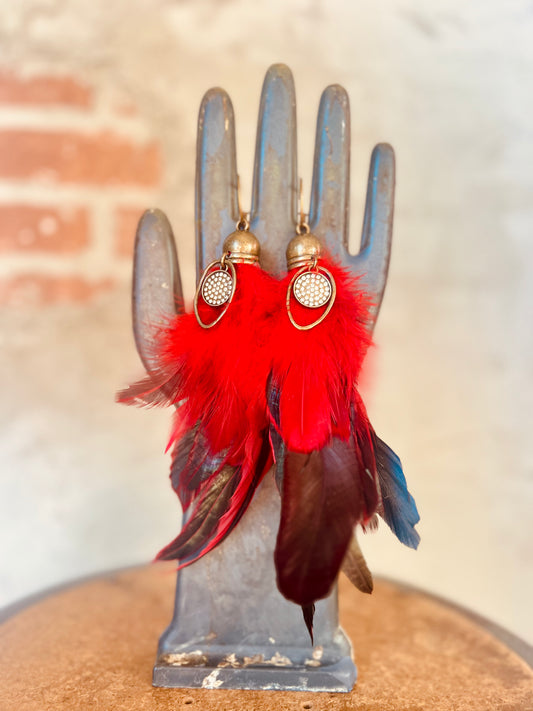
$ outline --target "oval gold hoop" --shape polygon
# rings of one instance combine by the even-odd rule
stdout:
[[[236,273],[235,268],[231,260],[227,259],[227,255],[223,255],[222,260],[216,260],[209,264],[204,271],[201,278],[196,291],[193,304],[194,312],[198,323],[202,328],[207,329],[211,328],[217,324],[223,317],[226,313],[231,303],[235,293],[236,285]],[[229,269],[232,279],[232,288],[230,296],[225,307],[215,320],[209,323],[203,322],[198,311],[198,299],[205,281],[209,275],[212,268],[218,264],[220,264],[223,269]]]
[[[315,265],[305,265],[296,272],[292,278],[287,289],[286,304],[287,313],[291,323],[296,329],[304,331],[309,330],[320,324],[328,315],[334,303],[336,296],[336,286],[335,281],[331,272],[323,267]],[[331,284],[331,294],[326,309],[318,319],[310,324],[306,325],[301,325],[296,322],[292,314],[290,301],[291,299],[291,294],[294,283],[299,276],[305,272],[313,269],[326,274]]]

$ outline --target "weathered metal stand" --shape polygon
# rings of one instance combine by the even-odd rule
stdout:
[[[337,589],[317,605],[314,649],[310,643],[300,608],[282,598],[276,587],[273,553],[279,520],[280,499],[271,475],[267,475],[241,522],[222,545],[178,574],[174,618],[161,638],[153,676],[154,686],[177,687],[349,691],[357,678],[349,642],[338,624]],[[378,312],[386,280],[390,249],[394,179],[394,156],[390,146],[382,144],[373,149],[360,254],[351,256],[348,252],[350,126],[348,97],[342,87],[332,85],[324,91],[319,110],[309,222],[311,229],[336,257],[358,274],[375,301],[374,320]],[[258,129],[250,228],[262,243],[262,267],[280,275],[285,270],[285,249],[297,225],[298,179],[296,156],[296,105],[292,75],[286,66],[276,65],[268,70],[262,92]],[[197,275],[206,264],[220,256],[223,241],[238,221],[237,177],[233,110],[229,97],[222,89],[213,89],[204,96],[199,115],[196,196],[197,243]],[[150,342],[161,319],[176,312],[176,295],[182,295],[174,241],[169,223],[159,210],[146,212],[139,225],[135,251],[133,306],[134,329],[138,351],[147,370],[151,370]]]

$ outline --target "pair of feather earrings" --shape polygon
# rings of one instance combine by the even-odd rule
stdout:
[[[355,526],[374,527],[379,514],[403,543],[415,549],[420,539],[414,527],[419,519],[415,503],[408,491],[399,458],[373,431],[357,388],[358,377],[370,340],[367,326],[371,302],[352,276],[324,254],[319,241],[302,221],[287,249],[288,275],[279,281],[259,268],[260,245],[242,217],[235,232],[225,240],[222,257],[205,268],[195,295],[193,312],[174,317],[157,335],[152,356],[156,367],[147,378],[118,393],[119,402],[144,406],[173,405],[177,408],[168,448],[172,448],[171,482],[187,515],[180,534],[156,556],[160,560],[179,560],[179,568],[190,564],[222,542],[239,522],[263,477],[273,466],[281,498],[281,517],[274,555],[278,588],[286,598],[300,605],[312,640],[314,603],[328,595],[342,566],[354,584],[364,592],[372,592],[372,578],[355,538]]]

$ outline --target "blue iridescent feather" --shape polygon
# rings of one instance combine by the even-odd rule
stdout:
[[[383,510],[382,517],[401,542],[411,548],[416,549],[420,541],[420,537],[414,526],[419,522],[420,518],[414,499],[409,492],[400,460],[393,450],[374,433],[374,446],[378,478],[381,490]]]

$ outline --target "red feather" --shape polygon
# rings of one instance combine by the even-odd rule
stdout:
[[[266,406],[264,384],[270,365],[269,344],[273,303],[274,280],[257,266],[236,263],[237,285],[235,296],[222,320],[210,330],[200,327],[193,312],[179,316],[159,335],[156,354],[160,370],[167,375],[167,384],[174,387],[169,399],[173,404],[186,399],[179,411],[171,441],[200,421],[212,455],[229,449],[229,463],[240,463],[248,450],[250,437],[264,427]],[[199,310],[203,320],[209,321],[216,317],[219,310],[200,301]]]
[[[291,322],[285,310],[278,315],[276,326],[276,352],[267,388],[271,425],[270,439],[274,450],[282,500],[281,516],[275,553],[278,587],[284,596],[302,606],[305,621],[312,638],[313,605],[316,600],[326,597],[331,590],[351,542],[355,526],[369,521],[379,506],[380,496],[371,429],[364,406],[356,388],[362,363],[371,341],[368,329],[370,300],[347,271],[329,261],[321,260],[318,265],[330,272],[336,284],[336,300],[322,322],[308,330],[298,330]],[[303,306],[291,298],[291,311],[296,322],[304,326],[316,321],[321,311]],[[295,272],[290,272],[282,282],[280,300],[284,299]]]
[[[319,264],[330,271],[336,283],[337,295],[331,310],[322,323],[307,331],[300,331],[293,326],[284,310],[279,314],[275,325],[276,351],[272,372],[272,382],[279,389],[280,433],[287,447],[292,451],[307,452],[322,448],[335,436],[347,441],[351,431],[351,413],[352,393],[357,381],[363,360],[371,341],[368,329],[370,299],[358,288],[356,280],[344,269],[326,260],[321,260]],[[291,308],[296,321],[302,325],[317,319],[317,310],[306,308],[293,299]],[[280,301],[283,301],[293,273],[291,272],[281,283]]]
[[[271,454],[265,445],[268,435],[268,422],[264,384],[270,368],[270,342],[276,290],[275,280],[255,265],[235,264],[237,284],[234,298],[219,323],[209,329],[201,328],[193,312],[179,315],[158,332],[151,356],[156,365],[149,376],[119,394],[118,401],[148,406],[161,405],[178,405],[168,447],[173,447],[172,484],[184,508],[191,508],[192,513],[179,537],[160,553],[159,557],[184,557],[190,562],[214,547],[230,532],[244,512],[259,482],[271,465]],[[220,310],[199,300],[198,308],[203,321],[209,323],[219,315]],[[228,476],[227,485],[221,486],[221,476]]]

